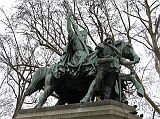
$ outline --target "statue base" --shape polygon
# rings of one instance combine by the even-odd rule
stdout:
[[[131,114],[134,112],[135,112],[135,108],[131,106],[129,106],[113,100],[107,100],[105,101],[89,102],[81,104],[79,103],[76,104],[62,105],[50,107],[46,107],[38,109],[25,109],[21,110],[17,117],[14,119],[142,119],[136,115]]]

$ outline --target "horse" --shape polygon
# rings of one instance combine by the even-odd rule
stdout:
[[[81,99],[85,96],[92,81],[94,80],[96,72],[94,67],[92,66],[96,67],[97,66],[96,61],[96,56],[94,52],[92,54],[91,52],[89,59],[93,61],[91,62],[87,62],[82,65],[79,71],[78,76],[73,73],[76,69],[78,67],[72,67],[67,68],[66,73],[59,71],[59,66],[57,62],[57,64],[53,64],[51,67],[47,68],[46,67],[38,69],[33,76],[31,83],[27,89],[25,93],[26,96],[28,96],[35,92],[36,91],[44,88],[44,91],[42,95],[40,96],[38,104],[37,103],[36,108],[39,108],[43,106],[49,96],[54,92],[59,96],[59,99],[56,105],[61,105],[67,103],[69,104],[74,103],[79,103]],[[136,63],[138,63],[140,59],[136,53],[135,52],[131,44],[131,43],[126,42],[119,40],[115,42],[115,45],[124,58],[128,59],[131,61],[136,61]],[[134,84],[138,84],[138,87],[140,84],[135,80],[131,80]],[[91,56],[93,58],[91,59],[90,58]]]

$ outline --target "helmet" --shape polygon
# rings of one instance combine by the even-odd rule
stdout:
[[[110,44],[114,44],[114,42],[111,36],[109,34],[106,39],[104,41],[105,43]]]

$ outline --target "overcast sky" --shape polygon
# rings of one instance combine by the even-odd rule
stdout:
[[[4,10],[7,14],[8,16],[8,13],[13,13],[14,12],[13,9],[10,9],[14,6],[16,6],[14,5],[18,2],[15,2],[19,0],[0,0],[0,8],[3,8]],[[0,27],[1,29],[0,33],[4,33],[5,32],[4,27],[4,25],[0,23]],[[3,15],[2,16],[0,12],[0,20],[2,20],[4,18]],[[148,0],[149,4],[150,4],[151,1],[154,1],[152,0]],[[153,87],[153,91],[154,89],[156,87]],[[135,48],[136,50],[139,48]],[[147,59],[145,60],[146,62],[147,60]],[[142,50],[141,53],[142,55]],[[139,47],[138,45],[137,47]],[[136,52],[138,52],[137,50]],[[144,58],[142,59],[144,60]],[[150,88],[152,88],[151,86]],[[135,47],[136,47],[136,46],[135,45]],[[142,47],[143,47],[143,46],[142,45]],[[148,60],[149,60],[150,59],[148,59]],[[155,100],[156,100],[156,99],[155,98]],[[157,100],[157,102],[158,102],[158,101]],[[160,0],[159,0],[159,1],[160,1]]]
[[[0,7],[4,7],[6,9],[10,8],[17,0],[0,0]],[[149,3],[154,0],[148,0]],[[159,0],[159,1],[160,1],[160,0]]]
[[[0,7],[4,8],[5,10],[9,10],[10,6],[11,8],[13,4],[14,4],[16,0],[0,0]]]

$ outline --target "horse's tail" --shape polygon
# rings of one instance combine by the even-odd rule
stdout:
[[[39,68],[35,73],[32,78],[31,83],[26,90],[25,95],[28,96],[35,92],[35,91],[40,90],[43,88],[45,81],[45,77],[48,70],[48,68],[42,67],[43,68]]]

